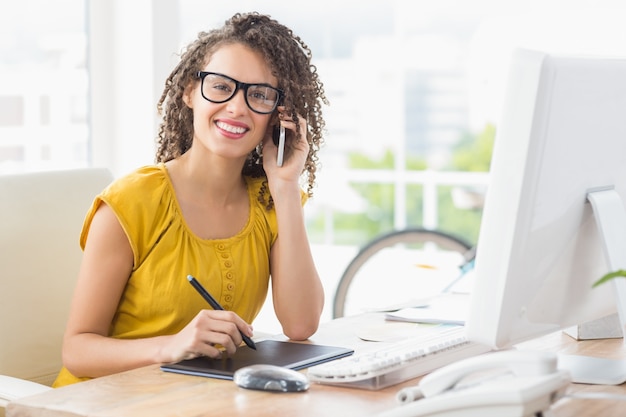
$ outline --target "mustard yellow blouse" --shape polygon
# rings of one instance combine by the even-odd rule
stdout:
[[[96,197],[86,217],[80,239],[81,247],[84,248],[92,219],[102,201],[113,209],[128,238],[134,254],[134,265],[109,331],[111,338],[134,339],[177,333],[202,309],[210,308],[207,303],[188,282],[187,275],[191,274],[212,294],[225,309],[234,311],[250,324],[260,311],[267,295],[270,272],[269,259],[270,249],[277,236],[277,224],[275,210],[267,210],[257,197],[264,178],[246,178],[250,205],[248,222],[240,232],[230,238],[211,240],[201,239],[189,229],[184,219],[165,166],[161,164],[143,167],[115,181]],[[75,377],[63,367],[53,386],[57,387],[87,379]]]

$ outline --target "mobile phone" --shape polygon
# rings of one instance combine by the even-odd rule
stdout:
[[[285,128],[281,125],[276,125],[273,130],[273,140],[278,149],[277,156],[277,166],[282,166],[283,164],[284,153],[285,141]]]

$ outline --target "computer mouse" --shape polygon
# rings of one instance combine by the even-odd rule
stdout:
[[[256,364],[241,368],[234,373],[233,378],[234,382],[239,386],[243,388],[249,389],[282,392],[299,392],[306,391],[310,385],[308,377],[304,374],[291,369],[274,365],[260,364]]]

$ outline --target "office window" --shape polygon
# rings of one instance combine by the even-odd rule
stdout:
[[[477,239],[481,214],[480,205],[467,205],[462,200],[485,191],[488,179],[489,152],[496,130],[509,53],[514,45],[574,53],[624,53],[624,27],[617,18],[625,7],[615,0],[597,0],[592,8],[583,1],[575,1],[565,7],[555,0],[521,2],[514,0],[444,0],[436,2],[425,0],[356,0],[295,3],[278,0],[214,2],[199,0],[180,0],[170,3],[142,0],[163,9],[155,25],[154,59],[172,59],[200,31],[219,26],[235,12],[256,11],[268,14],[289,26],[309,45],[331,104],[325,110],[327,141],[320,155],[322,166],[314,198],[307,204],[307,224],[312,243],[360,246],[381,233],[410,226],[441,229],[458,234],[473,243]],[[174,64],[161,66],[162,74],[154,73],[157,97],[164,78]],[[177,37],[178,49],[165,44]],[[144,12],[131,20],[134,24],[144,16]],[[145,141],[146,135],[133,135]]]
[[[0,40],[0,122],[0,174],[5,173],[88,166],[89,132],[87,123],[88,81],[86,63],[87,39],[85,25],[85,0],[61,0],[52,2],[45,0],[12,1],[10,7],[4,7],[0,16],[1,35]]]
[[[195,0],[180,0],[181,45],[195,37],[198,31],[220,25],[235,12],[255,10],[270,15],[293,29],[311,49],[331,105],[324,110],[327,123],[327,141],[319,156],[322,163],[317,189],[307,208],[309,234],[314,243],[361,245],[380,233],[407,226],[444,227],[455,229],[456,225],[431,214],[422,206],[426,203],[433,207],[450,205],[449,189],[425,195],[423,179],[411,175],[429,170],[451,169],[453,149],[464,136],[477,130],[470,126],[467,74],[470,41],[488,1],[477,1],[470,7],[461,2],[446,1],[446,7],[425,1],[325,1],[303,4],[272,0],[259,3],[240,1],[218,4]],[[480,213],[474,213],[473,227],[465,230],[473,240],[477,232]],[[450,4],[459,13],[447,14]],[[441,199],[436,204],[424,200]]]
[[[241,0],[219,3],[196,0],[178,0],[180,47],[195,37],[198,31],[220,25],[234,13],[254,10],[268,14],[289,26],[310,46],[330,104],[325,110],[327,141],[319,156],[322,165],[315,194],[306,206],[307,229],[329,301],[339,278],[358,250],[382,234],[407,227],[423,227],[451,232],[472,244],[477,242],[482,213],[482,204],[488,184],[488,171],[507,74],[509,56],[514,46],[561,51],[567,53],[626,55],[626,28],[620,20],[625,10],[621,0],[572,0],[566,4],[558,0],[350,0],[342,1],[328,0],[300,3],[277,0],[258,2]],[[378,279],[391,271],[398,273],[398,262],[384,258],[373,275]],[[416,265],[411,252],[409,265]]]

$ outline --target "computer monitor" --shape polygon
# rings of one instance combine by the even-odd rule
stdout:
[[[610,270],[626,269],[626,216],[623,204],[626,200],[626,58],[575,57],[518,49],[513,53],[501,121],[497,126],[489,183],[477,246],[475,275],[471,307],[466,327],[469,339],[500,348],[506,348],[523,341],[614,314],[618,304],[625,308],[624,278],[593,288],[592,284]],[[626,315],[621,313],[621,327],[623,331]]]

